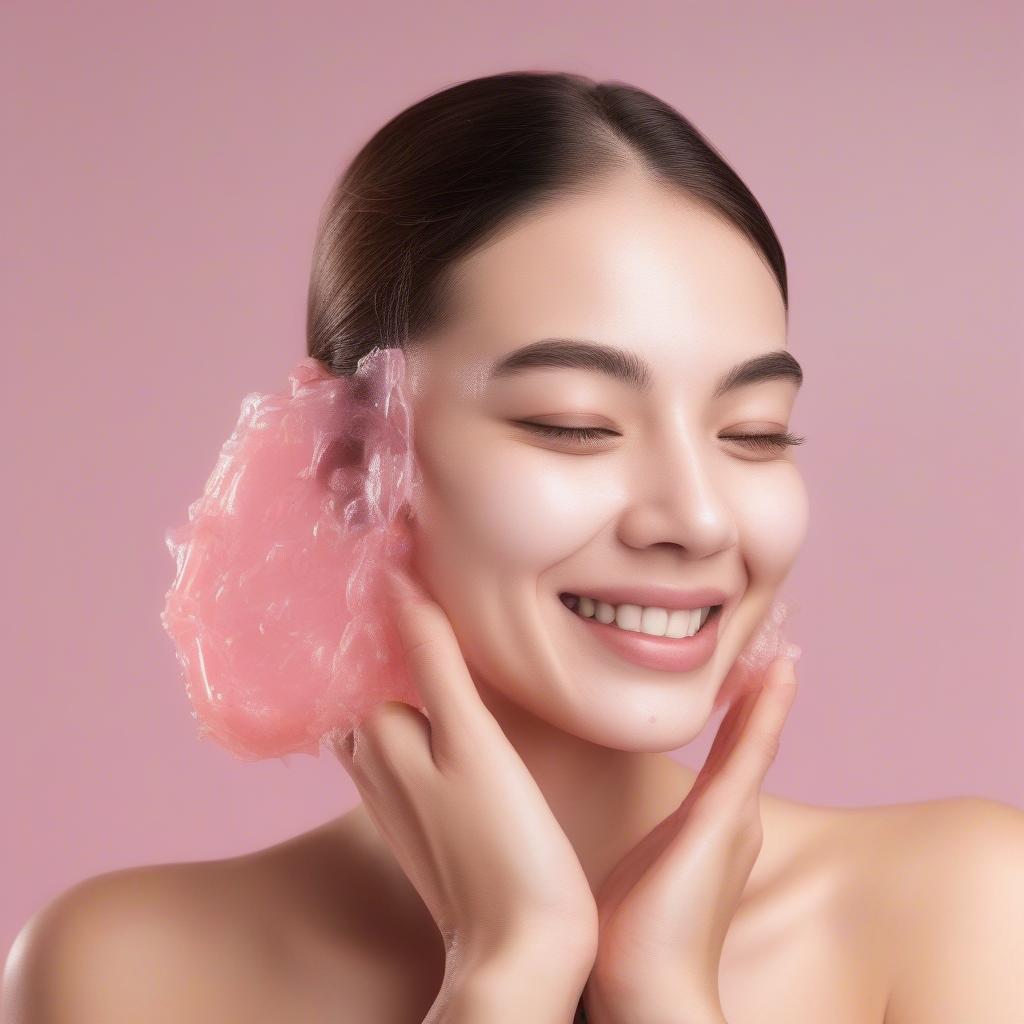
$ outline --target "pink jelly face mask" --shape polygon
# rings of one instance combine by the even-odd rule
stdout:
[[[414,508],[422,477],[414,461],[411,407],[404,389],[405,357],[400,349],[373,349],[349,378],[332,375],[315,359],[303,359],[290,374],[288,392],[249,395],[200,497],[189,507],[187,525],[167,531],[166,543],[178,566],[160,621],[175,644],[201,738],[210,737],[244,761],[304,753],[316,756],[326,734],[354,728],[376,703],[399,699],[426,713],[408,670],[389,612],[384,569],[396,567],[411,575],[412,539],[406,517]],[[728,674],[715,700],[716,709],[757,684],[774,656],[800,654],[781,634],[789,606],[778,599]]]
[[[250,394],[200,498],[190,506],[188,524],[167,532],[166,543],[178,566],[160,621],[175,644],[201,737],[210,736],[241,759],[255,760],[302,752],[318,756],[321,738],[335,727],[347,731],[377,702],[399,699],[423,709],[406,670],[386,607],[382,566],[409,567],[411,538],[405,517],[419,479],[412,457],[411,410],[402,386],[406,361],[400,349],[375,349],[361,360],[353,377],[336,377],[314,359],[303,359],[290,374],[287,394]]]

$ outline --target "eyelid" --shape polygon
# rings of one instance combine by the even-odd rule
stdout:
[[[719,436],[725,439],[747,444],[752,447],[768,451],[784,451],[790,447],[802,444],[807,438],[795,435],[787,431],[774,430],[772,431],[763,431],[723,434]]]
[[[619,433],[608,428],[587,426],[567,426],[556,424],[544,424],[528,420],[516,420],[517,424],[548,437],[563,439],[579,446],[584,446],[605,436],[620,437]],[[776,452],[783,452],[791,447],[804,443],[805,437],[795,435],[786,430],[774,429],[724,434],[719,436],[723,439],[733,441],[761,451]]]
[[[545,436],[580,441],[584,443],[603,437],[621,437],[619,433],[608,428],[591,426],[567,426],[559,424],[545,424],[528,420],[516,420],[515,423]]]

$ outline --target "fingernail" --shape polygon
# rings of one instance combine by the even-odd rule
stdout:
[[[329,741],[337,756],[341,759],[346,762],[350,761],[354,747],[354,728],[350,728],[346,733],[339,729],[334,730],[328,737]]]

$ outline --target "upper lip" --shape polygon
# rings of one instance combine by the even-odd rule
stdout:
[[[563,592],[589,597],[614,605],[629,603],[645,607],[660,607],[670,610],[691,610],[725,603],[730,596],[726,591],[709,587],[686,590],[668,585],[646,584],[642,585],[604,585],[588,586]]]

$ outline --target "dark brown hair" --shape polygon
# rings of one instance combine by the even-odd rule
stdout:
[[[774,275],[788,311],[787,275],[783,252],[768,218],[748,188],[692,124],[668,104],[641,89],[620,82],[599,82],[571,73],[507,72],[462,82],[425,97],[390,120],[361,149],[331,191],[323,209],[314,251],[307,311],[307,352],[337,374],[352,374],[360,358],[373,347],[404,348],[420,335],[442,327],[453,313],[452,272],[454,265],[521,216],[547,203],[592,189],[607,173],[630,168],[684,194],[745,232]]]

